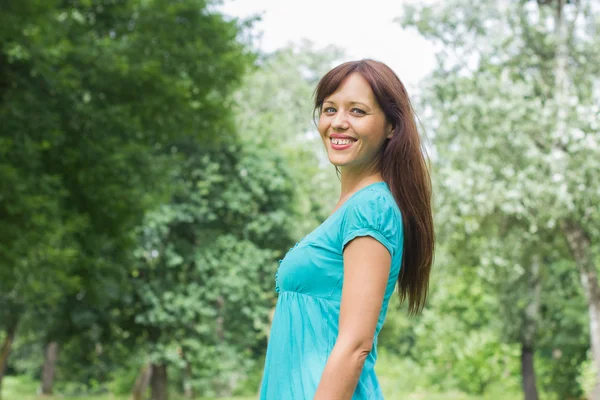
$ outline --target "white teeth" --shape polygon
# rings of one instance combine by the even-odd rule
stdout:
[[[339,145],[345,145],[353,143],[354,142],[350,139],[346,139],[332,138],[331,139],[332,144]]]

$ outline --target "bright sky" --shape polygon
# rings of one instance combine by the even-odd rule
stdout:
[[[434,46],[421,37],[412,29],[403,29],[394,19],[402,14],[403,4],[408,0],[224,0],[224,5],[219,8],[226,14],[238,17],[247,17],[253,15],[262,15],[261,21],[255,24],[255,29],[263,35],[259,47],[266,52],[271,52],[291,42],[296,43],[303,39],[308,39],[322,47],[332,44],[345,50],[349,60],[364,58],[372,58],[388,64],[396,73],[407,87],[410,93],[414,93],[418,82],[434,67]]]

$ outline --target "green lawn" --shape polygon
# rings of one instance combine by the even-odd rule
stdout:
[[[118,395],[108,394],[89,396],[66,396],[58,395],[41,397],[36,394],[38,383],[22,377],[15,377],[9,376],[4,379],[3,383],[2,400],[89,400],[129,400],[129,395]],[[227,399],[218,399],[221,400],[256,400],[256,397],[234,397]],[[170,400],[184,400],[184,397],[175,395],[170,397]],[[209,398],[199,398],[196,400],[217,400]]]
[[[9,376],[4,378],[3,387],[2,400],[60,400],[129,400],[129,395],[116,395],[108,394],[89,396],[63,396],[59,395],[46,397],[40,397],[36,395],[38,383],[22,377],[17,378]],[[386,400],[514,400],[521,399],[521,395],[505,395],[507,394],[489,395],[484,397],[474,396],[469,396],[458,393],[433,393],[427,392],[409,393],[397,393],[389,387],[392,385],[384,385]],[[242,397],[222,398],[218,400],[256,400],[256,396]],[[169,400],[186,400],[181,396],[173,395]],[[199,398],[196,400],[217,400],[209,398]]]
[[[129,395],[118,395],[108,394],[89,396],[65,396],[59,395],[42,397],[37,395],[38,382],[32,381],[23,377],[19,377],[7,376],[3,381],[2,396],[2,400],[129,400]],[[226,399],[222,398],[218,400],[256,400],[256,397],[234,397]],[[172,395],[169,400],[187,400],[182,396]],[[197,398],[197,400],[217,400],[211,398]]]

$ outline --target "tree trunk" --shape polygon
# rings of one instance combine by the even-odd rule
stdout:
[[[145,394],[147,390],[152,374],[152,366],[149,364],[144,364],[141,368],[135,382],[131,395],[130,400],[143,400]]]
[[[561,226],[579,271],[581,283],[588,303],[589,323],[590,339],[594,365],[596,369],[596,381],[591,396],[591,400],[600,400],[600,287],[598,283],[597,269],[594,264],[591,249],[590,240],[587,234],[579,224],[572,221],[568,221],[561,224]]]
[[[152,395],[151,400],[168,400],[167,379],[167,367],[164,363],[162,364],[152,364],[151,389]]]
[[[525,309],[521,340],[522,344],[521,363],[522,384],[525,400],[538,400],[538,396],[535,371],[534,366],[535,342],[537,331],[540,307],[541,285],[541,264],[539,255],[535,255],[531,258],[530,273],[528,284],[528,295],[529,301]]]
[[[184,380],[184,397],[187,399],[194,399],[195,395],[193,387],[191,383],[192,377],[192,367],[190,362],[186,360],[186,364]]]
[[[596,269],[591,253],[590,239],[581,225],[573,220],[561,221],[561,228],[565,236],[577,266],[581,281],[588,303],[588,307],[591,342],[591,347],[596,374],[595,384],[591,394],[591,400],[600,400],[600,291]],[[576,10],[575,17],[570,25],[565,17],[564,8],[566,0],[556,0],[555,19],[555,32],[557,44],[554,73],[555,77],[555,96],[557,122],[554,142],[558,142],[562,139],[569,140],[568,131],[569,90],[568,79],[568,67],[569,47],[568,38],[572,34],[581,3],[580,1],[575,1]],[[561,168],[558,164],[556,167]]]
[[[524,400],[538,400],[538,395],[536,383],[536,378],[534,366],[534,350],[522,344],[521,363],[522,383],[524,395]]]
[[[42,373],[42,395],[53,395],[53,379],[54,381],[56,363],[58,356],[59,347],[57,342],[52,341],[48,343],[45,350],[43,370]]]
[[[13,342],[15,337],[18,324],[18,318],[14,318],[8,321],[7,320],[6,332],[6,336],[0,350],[0,399],[2,394],[2,383],[4,376],[5,371],[8,363],[8,358],[10,354]]]
[[[193,399],[195,396],[192,383],[192,364],[187,358],[186,352],[180,347],[178,351],[181,358],[185,364],[185,368],[183,372],[183,385],[184,397],[187,399]]]

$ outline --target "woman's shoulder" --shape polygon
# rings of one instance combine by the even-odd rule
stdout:
[[[347,211],[358,211],[362,213],[371,213],[375,216],[386,214],[390,217],[392,213],[401,219],[401,212],[389,187],[386,182],[378,182],[365,187],[348,200],[348,204]]]
[[[375,232],[377,237],[389,248],[391,253],[395,254],[397,249],[400,248],[403,240],[403,231],[402,216],[397,204],[389,188],[385,182],[378,182],[380,183],[370,185],[357,193],[349,200],[342,219],[341,228],[341,234],[344,245],[354,237]]]

